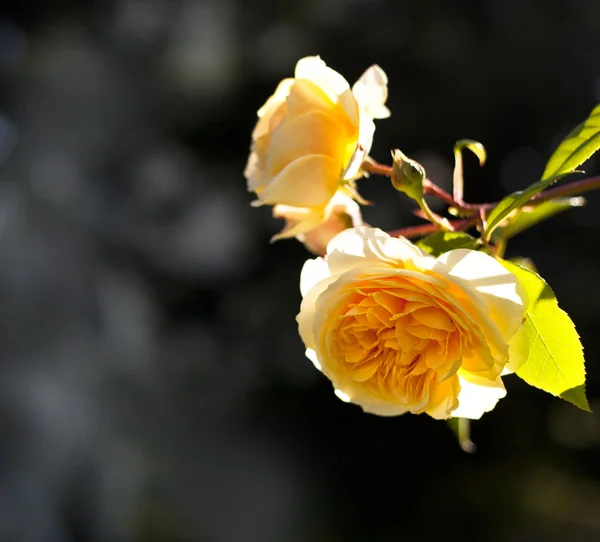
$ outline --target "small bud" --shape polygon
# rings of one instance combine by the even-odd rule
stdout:
[[[421,201],[423,196],[423,181],[426,174],[422,165],[406,156],[400,150],[396,149],[392,151],[393,165],[391,177],[392,185],[398,190],[404,193],[417,201]]]

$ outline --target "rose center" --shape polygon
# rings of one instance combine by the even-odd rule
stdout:
[[[383,399],[400,401],[407,405],[419,403],[437,382],[456,371],[460,362],[464,336],[449,307],[441,300],[414,289],[399,288],[382,289],[356,288],[345,304],[336,321],[337,330],[331,345],[335,357],[347,376],[369,388]]]

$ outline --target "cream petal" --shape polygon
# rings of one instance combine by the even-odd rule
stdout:
[[[318,56],[310,56],[299,60],[295,69],[295,79],[308,79],[323,89],[330,97],[332,101],[337,102],[338,97],[342,95],[345,91],[349,89],[349,84],[343,76],[334,70],[328,67],[324,61]]]
[[[286,224],[283,230],[271,238],[271,242],[282,239],[295,237],[310,231],[318,227],[325,220],[325,210],[323,207],[319,208],[313,208],[295,207],[284,205],[275,205],[273,209],[273,217],[286,220]]]
[[[296,65],[295,76],[297,80],[306,79],[318,86],[327,94],[333,103],[340,103],[346,112],[351,122],[357,127],[359,122],[357,102],[346,79],[340,74],[326,65],[318,56],[302,58]]]
[[[490,314],[505,340],[510,339],[521,326],[524,313],[524,303],[521,294],[523,290],[516,276],[503,267],[499,262],[492,257],[482,252],[463,249],[448,251],[437,259],[450,267],[450,276],[459,277],[469,282],[470,286],[482,294],[490,307]]]
[[[296,317],[300,336],[307,348],[317,350],[314,334],[316,315],[316,305],[321,295],[330,285],[336,281],[336,277],[326,276],[330,274],[327,266],[319,263],[310,263],[323,259],[317,258],[318,259],[307,260],[304,265],[301,274],[300,285],[303,296],[299,312]]]
[[[335,375],[329,375],[334,387],[334,392],[337,397],[344,402],[356,404],[366,413],[389,417],[401,415],[405,413],[409,410],[406,406],[396,403],[392,403],[375,399],[373,396],[365,394],[355,382],[348,380],[343,382],[336,380]]]
[[[354,127],[358,127],[362,128],[360,125],[360,110],[358,104],[354,95],[350,89],[348,89],[340,95],[338,101],[342,107],[351,123]]]
[[[458,376],[461,389],[458,397],[459,405],[457,409],[452,412],[452,417],[459,417],[473,419],[479,419],[486,412],[493,410],[499,400],[506,396],[506,391],[503,383],[500,377],[492,380],[477,377],[464,371],[459,371]]]
[[[440,290],[440,295],[446,298],[452,303],[460,307],[466,302],[477,312],[469,311],[463,312],[472,325],[476,326],[485,337],[485,341],[493,359],[500,360],[505,363],[508,356],[508,351],[506,340],[494,319],[497,314],[493,314],[487,298],[470,284],[467,280],[451,274],[451,268],[439,258],[429,258],[414,258],[411,263],[419,269],[431,271],[435,274],[446,278],[456,286],[456,288],[444,289]],[[471,359],[466,353],[463,357],[464,363],[468,364],[471,370],[488,371],[491,359],[487,362],[480,358],[481,352]]]
[[[369,262],[384,263],[392,263],[418,257],[424,256],[424,252],[404,238],[395,238],[391,237],[380,229],[361,226],[344,231],[331,240],[328,246],[328,263],[333,275],[337,275],[351,268],[356,265]]]
[[[306,357],[310,360],[319,371],[321,371],[321,366],[318,360],[316,353],[313,349],[307,348],[305,352]]]
[[[286,111],[290,118],[315,110],[324,111],[331,111],[334,107],[334,103],[325,91],[313,82],[306,79],[298,79],[292,87],[286,101]]]
[[[371,149],[375,128],[373,121],[365,112],[360,112],[359,138],[355,149],[342,175],[344,180],[353,180],[363,176],[361,169],[362,164],[366,158]]]
[[[388,94],[388,81],[386,73],[377,65],[373,65],[367,69],[353,86],[352,91],[358,102],[361,108],[365,110],[372,118],[384,119],[390,117],[390,110],[384,105],[387,100]]]
[[[258,117],[263,118],[268,117],[268,113],[276,110],[280,104],[284,102],[288,95],[292,86],[295,82],[293,78],[286,78],[279,83],[274,93],[257,112]]]
[[[344,130],[333,118],[322,111],[310,111],[283,123],[273,132],[268,146],[266,168],[269,174],[274,177],[282,171],[287,165],[304,156],[311,155],[325,155],[333,159],[338,164],[338,176],[344,159],[345,149],[347,141]]]
[[[338,190],[327,206],[326,211],[326,217],[332,213],[338,213],[342,212],[346,214],[351,218],[352,226],[357,227],[363,224],[360,206],[347,194],[342,190]]]
[[[304,298],[309,291],[320,282],[331,277],[327,264],[323,258],[308,259],[303,266],[300,277],[300,288],[301,294]]]
[[[248,159],[244,172],[244,176],[247,180],[247,185],[248,191],[255,191],[263,187],[263,178],[262,171],[260,167],[260,161],[258,156],[255,152],[251,152]]]
[[[279,84],[275,92],[265,103],[259,110],[257,114],[259,118],[253,130],[251,138],[255,142],[262,138],[268,137],[269,133],[279,124],[285,115],[286,106],[285,102],[290,91],[294,85],[294,79],[289,78],[283,81]]]
[[[265,204],[282,204],[297,207],[318,207],[326,204],[336,192],[340,174],[339,164],[329,156],[321,155],[308,155],[302,157],[286,166],[257,196]]]
[[[378,403],[367,401],[363,401],[351,399],[351,402],[357,403],[362,408],[364,412],[381,416],[391,417],[401,415],[409,411],[405,406],[398,404],[380,402]]]

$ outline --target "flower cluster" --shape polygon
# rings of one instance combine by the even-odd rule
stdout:
[[[529,384],[560,396],[585,409],[583,353],[571,319],[559,309],[547,284],[532,270],[503,258],[508,238],[559,211],[578,205],[574,201],[557,208],[559,196],[576,194],[575,186],[546,190],[553,182],[579,166],[578,158],[566,157],[563,165],[556,160],[564,148],[573,149],[573,134],[550,160],[542,180],[496,204],[466,204],[462,198],[462,149],[470,149],[484,164],[485,150],[481,144],[470,140],[457,141],[453,196],[428,179],[422,166],[397,149],[392,152],[392,166],[380,165],[369,156],[377,119],[387,118],[387,75],[376,65],[369,67],[351,88],[343,76],[331,69],[318,57],[305,57],[297,63],[294,78],[284,79],[259,111],[245,173],[249,190],[257,196],[252,205],[273,205],[273,215],[285,221],[284,229],[272,239],[298,238],[316,257],[305,262],[299,283],[303,298],[297,320],[307,356],[332,383],[338,398],[359,405],[367,412],[388,417],[406,413],[425,413],[436,419],[461,418],[478,419],[507,394],[501,376],[514,372]],[[365,203],[357,191],[357,180],[369,174],[389,176],[394,187],[418,204],[416,214],[430,223],[388,233],[363,223],[359,204]],[[430,211],[423,195],[430,194],[448,204],[455,219],[444,218]],[[592,180],[576,185],[579,192],[597,188],[600,182]],[[561,378],[552,381],[554,369],[545,367],[550,356]],[[569,353],[560,353],[561,344],[569,346]],[[479,239],[465,232],[476,228]],[[421,237],[415,245],[407,237]],[[548,301],[542,304],[542,290]]]

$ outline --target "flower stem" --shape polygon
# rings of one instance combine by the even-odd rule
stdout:
[[[398,229],[389,232],[389,235],[393,237],[399,237],[412,238],[419,237],[440,231],[440,228],[435,224],[430,223]],[[472,219],[462,219],[458,220],[452,220],[448,221],[452,231],[464,231],[475,225],[475,221]]]
[[[600,176],[596,176],[573,182],[568,184],[547,190],[540,193],[533,197],[528,203],[529,205],[542,203],[555,198],[562,197],[566,197],[578,195],[595,190],[600,189]]]
[[[467,217],[471,226],[478,222],[485,223],[485,217],[499,202],[473,204],[462,201],[462,184],[461,179],[454,179],[454,197],[426,177],[423,181],[423,194],[433,196],[442,201],[457,211],[458,216]],[[600,189],[600,176],[594,176],[540,192],[527,201],[526,206],[534,206],[556,198],[575,196]],[[428,228],[424,234],[440,230],[448,230],[449,226],[460,221],[448,221],[432,213],[426,205],[421,207],[427,217],[433,224],[427,226]],[[362,163],[363,171],[373,174],[391,177],[392,167],[378,163],[370,158]],[[411,234],[412,228],[405,228]],[[411,236],[415,237],[422,234],[416,233]]]
[[[458,418],[458,437],[460,445],[463,450],[468,453],[472,453],[476,451],[476,446],[470,438],[470,420],[466,418]]]

